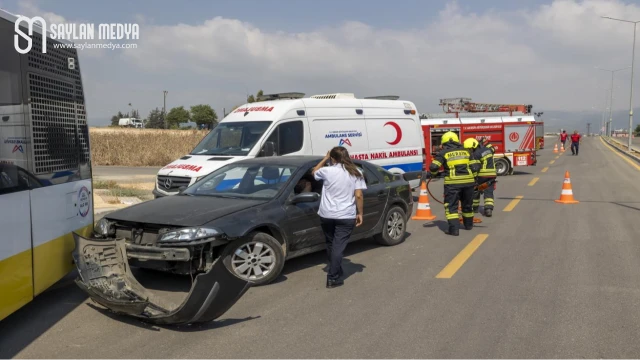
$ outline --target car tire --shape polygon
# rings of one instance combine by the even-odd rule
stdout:
[[[284,266],[285,256],[282,246],[275,238],[268,234],[261,232],[252,232],[243,238],[235,240],[227,245],[223,251],[222,256],[223,263],[230,272],[237,277],[249,282],[254,286],[266,285],[274,281],[280,274]],[[256,269],[263,273],[261,276]],[[269,271],[265,276],[265,271]]]
[[[510,170],[510,166],[509,161],[503,158],[498,158],[494,160],[494,164],[496,171],[497,176],[504,176],[508,174]]]
[[[393,246],[402,243],[405,239],[406,235],[407,217],[405,212],[400,206],[392,206],[386,213],[383,220],[382,232],[374,236],[374,238],[379,244],[387,246]]]

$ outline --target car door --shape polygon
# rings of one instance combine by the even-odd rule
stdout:
[[[288,240],[289,252],[307,248],[324,243],[325,239],[322,231],[320,219],[318,212],[320,204],[320,198],[314,202],[310,202],[293,204],[288,201],[295,195],[294,190],[295,185],[303,175],[298,175],[287,189],[288,193],[285,197],[284,209],[286,216],[283,222],[282,227],[287,236]],[[311,191],[315,191],[322,186],[316,184]]]
[[[362,163],[356,163],[357,166],[362,169],[367,187],[367,189],[363,190],[364,204],[363,224],[359,227],[355,228],[354,233],[355,235],[366,232],[374,228],[383,214],[385,208],[389,190],[384,184],[374,171],[372,171],[370,165]]]

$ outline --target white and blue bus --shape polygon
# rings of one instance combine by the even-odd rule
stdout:
[[[74,269],[72,254],[74,248],[73,231],[89,236],[93,229],[93,196],[89,139],[83,87],[76,49],[54,48],[53,43],[60,43],[48,38],[46,54],[42,52],[42,29],[33,25],[32,48],[27,54],[19,54],[14,46],[16,16],[0,10],[0,321],[19,309]],[[21,24],[22,31],[28,34],[27,24]],[[22,49],[26,48],[26,40],[20,38]]]

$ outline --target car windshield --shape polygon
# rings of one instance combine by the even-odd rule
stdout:
[[[270,125],[271,121],[248,121],[246,122],[223,122],[217,125],[195,148],[190,155],[219,155],[246,156],[256,144]]]
[[[193,196],[207,196],[244,199],[271,199],[275,197],[283,186],[284,186],[298,167],[290,165],[271,165],[267,166],[258,164],[231,164],[216,170],[185,190],[182,194]]]

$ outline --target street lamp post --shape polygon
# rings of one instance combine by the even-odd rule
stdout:
[[[168,126],[166,118],[166,98],[168,91],[164,90],[163,91],[164,98],[163,107],[163,120],[165,129],[169,127]]]
[[[616,72],[628,69],[631,66],[628,66],[623,68],[612,70],[611,70],[598,67],[595,68],[599,70],[611,72],[611,88],[610,93],[609,114],[609,120],[608,125],[606,129],[606,136],[611,136],[612,128],[611,130],[612,122],[612,112],[613,90],[613,86],[614,76],[615,72]]]
[[[632,21],[603,16],[602,18],[623,22],[630,23],[634,24],[634,32],[632,50],[631,74],[630,87],[630,92],[629,115],[629,121],[628,144],[628,151],[631,152],[632,150],[632,145],[633,123],[633,87],[634,65],[635,50],[636,34],[636,29],[637,25],[640,21]]]

